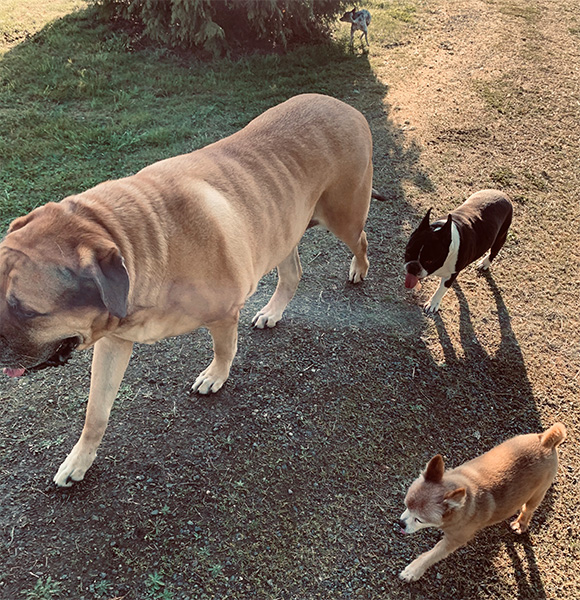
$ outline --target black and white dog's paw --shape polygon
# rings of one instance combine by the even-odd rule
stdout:
[[[424,304],[423,309],[424,313],[427,315],[435,315],[439,310],[441,302],[440,300],[429,300],[428,302]]]
[[[488,253],[476,264],[476,268],[481,271],[486,271],[490,268],[491,264],[491,262],[489,258],[489,253]]]

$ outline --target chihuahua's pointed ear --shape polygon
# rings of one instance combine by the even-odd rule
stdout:
[[[448,509],[451,510],[461,507],[465,503],[466,495],[466,490],[463,486],[452,491],[448,492],[444,496],[444,502]]]
[[[451,229],[452,221],[452,216],[453,215],[449,214],[446,222],[442,229],[446,229],[449,230]]]
[[[429,228],[430,222],[430,217],[432,209],[432,208],[433,207],[429,208],[426,214],[422,220],[418,228],[419,230],[423,230]]]
[[[440,483],[442,481],[444,470],[444,462],[442,457],[439,453],[431,459],[427,465],[425,472],[423,474],[425,481],[436,483]]]

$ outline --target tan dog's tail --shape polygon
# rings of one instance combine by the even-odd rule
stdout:
[[[383,195],[378,192],[373,188],[372,190],[371,197],[380,201],[387,201],[388,199],[387,197]]]
[[[566,430],[565,426],[561,422],[557,422],[548,429],[544,433],[540,434],[540,441],[541,445],[547,448],[553,449],[560,445],[566,438]]]

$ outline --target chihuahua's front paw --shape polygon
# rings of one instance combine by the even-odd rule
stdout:
[[[399,575],[399,578],[407,582],[417,581],[424,573],[426,571],[416,564],[416,560],[407,566]]]

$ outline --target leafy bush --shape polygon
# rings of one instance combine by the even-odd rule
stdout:
[[[329,33],[329,26],[344,9],[350,0],[94,0],[96,5],[101,7],[106,17],[129,22],[138,27],[141,34],[155,41],[171,47],[182,48],[202,48],[215,54],[234,49],[275,48],[285,48],[292,43],[321,39]]]

